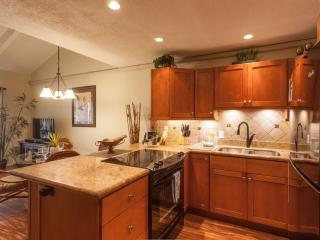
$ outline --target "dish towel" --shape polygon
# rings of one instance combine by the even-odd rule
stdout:
[[[174,203],[178,203],[180,196],[180,192],[181,176],[181,172],[180,171],[173,174],[173,178],[174,184],[172,185],[174,189],[173,190],[174,195],[173,199]]]

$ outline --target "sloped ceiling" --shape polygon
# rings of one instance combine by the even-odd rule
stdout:
[[[12,29],[6,28],[0,26],[0,69],[15,72],[29,74],[35,70],[44,62],[58,50],[55,45],[49,43],[21,33],[19,33]]]
[[[57,45],[115,66],[125,66],[151,62],[157,56],[164,53],[172,53],[178,56],[182,57],[230,49],[248,47],[300,39],[316,37],[316,19],[320,12],[319,0],[196,0],[119,0],[122,8],[118,11],[112,11],[106,8],[106,1],[98,0],[0,0],[0,24]],[[245,42],[241,37],[247,33],[253,33],[255,38]],[[153,40],[157,36],[165,37],[165,43],[157,44]]]

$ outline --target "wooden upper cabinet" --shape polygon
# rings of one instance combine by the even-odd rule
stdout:
[[[195,84],[194,75],[194,70],[186,69],[172,68],[170,87],[171,89],[171,117],[178,119],[187,119],[194,118],[194,88]]]
[[[191,208],[200,209],[200,210],[209,211],[209,156],[205,154],[190,154],[189,163],[189,204]]]
[[[276,60],[272,61],[264,61],[252,63],[248,64],[248,94],[247,105],[251,107],[286,107],[287,105],[287,60]]]
[[[151,72],[151,118],[155,120],[160,119],[158,120],[165,119],[170,119],[170,81],[171,69],[169,68],[161,68],[157,69],[152,69]]]
[[[216,69],[215,78],[215,108],[234,108],[243,107],[247,98],[247,64],[236,64],[238,65],[233,65],[225,67],[220,67]]]
[[[196,70],[195,73],[195,117],[199,119],[213,119],[214,117],[214,70],[212,69],[202,69],[200,70]]]
[[[317,74],[316,74],[318,62],[307,58],[303,58],[299,57],[300,58],[290,59],[289,62],[289,102],[290,106],[299,107],[312,108],[314,99],[314,91],[316,84],[316,80]]]

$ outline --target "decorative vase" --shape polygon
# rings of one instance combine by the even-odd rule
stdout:
[[[1,170],[5,170],[7,165],[7,160],[6,159],[2,159],[1,161],[0,159],[0,168]]]
[[[55,153],[59,151],[59,148],[57,147],[50,147],[49,150],[50,155],[51,154]]]

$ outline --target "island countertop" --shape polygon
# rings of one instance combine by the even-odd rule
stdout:
[[[105,158],[81,155],[74,157],[68,158],[31,166],[12,170],[11,173],[16,176],[19,176],[28,180],[55,187],[58,187],[82,193],[100,199],[140,178],[149,174],[149,170],[145,169],[112,164],[102,162]]]

